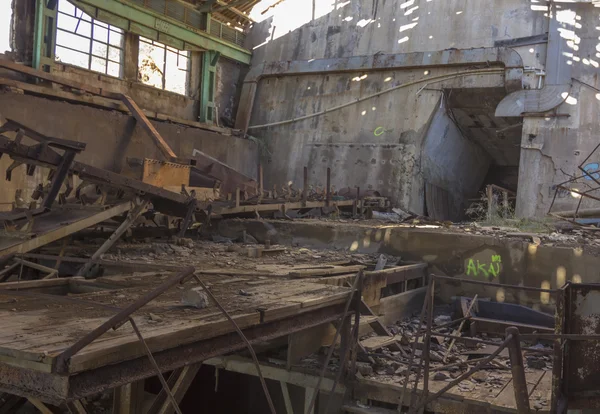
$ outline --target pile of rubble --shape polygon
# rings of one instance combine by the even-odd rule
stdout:
[[[430,380],[437,382],[451,382],[493,353],[498,347],[491,343],[501,344],[504,338],[499,335],[478,334],[469,341],[469,337],[463,332],[463,340],[451,344],[451,339],[443,337],[437,334],[457,335],[456,326],[447,326],[452,319],[448,306],[436,307],[429,354],[430,362]],[[418,331],[424,332],[427,328],[424,324],[420,326],[419,317],[413,317],[398,322],[387,328],[395,335],[401,346],[401,350],[393,351],[385,347],[379,350],[362,354],[361,362],[357,363],[358,376],[383,382],[404,385],[412,351],[413,343]],[[503,389],[512,379],[508,349],[504,349],[499,355],[482,369],[457,385],[451,392],[470,393],[476,391],[489,390],[490,393]],[[527,348],[534,348],[547,352],[541,353],[524,350],[525,373],[539,370],[552,371],[551,347],[538,342],[537,344],[523,344]],[[408,390],[412,389],[425,349],[422,333],[416,345],[412,368],[408,380]],[[549,403],[546,399],[534,394],[532,398],[532,408],[541,409]],[[422,384],[423,372],[420,372],[420,384]],[[489,343],[484,344],[476,340],[482,340]]]

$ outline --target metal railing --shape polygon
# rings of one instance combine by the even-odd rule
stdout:
[[[213,19],[210,20],[210,30],[207,30],[206,21],[202,13],[196,10],[192,7],[185,6],[181,1],[175,0],[126,0],[129,2],[149,9],[194,28],[208,33],[214,36],[239,46],[243,46],[245,39],[245,34],[234,28],[228,25]]]

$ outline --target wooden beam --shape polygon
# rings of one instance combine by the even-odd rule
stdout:
[[[142,414],[143,410],[144,380],[134,382],[115,388],[113,399],[113,414]]]
[[[198,372],[202,364],[200,362],[199,364],[189,365],[175,371],[169,379],[168,382],[172,393],[178,404],[182,401],[193,380]],[[152,405],[147,414],[172,414],[174,410],[165,390],[161,389],[160,393],[156,397]]]
[[[286,414],[294,414],[293,407],[292,405],[288,387],[286,382],[280,381],[281,388],[283,396],[283,398],[286,410]]]
[[[162,137],[143,112],[133,100],[132,98],[122,93],[121,98],[122,102],[127,106],[138,123],[142,126],[155,142],[155,143],[169,161],[178,157],[176,155],[168,144]]]
[[[78,400],[74,400],[76,401],[69,402],[66,404],[68,408],[71,412],[73,414],[87,414],[87,412],[85,408],[82,403]]]
[[[67,80],[56,75],[35,69],[25,65],[12,62],[8,60],[0,59],[0,67],[37,78],[55,83],[64,86],[75,89],[78,89],[92,94],[114,99],[116,94],[104,91],[100,88],[93,87],[73,80]]]
[[[35,398],[31,397],[27,397],[27,398],[31,404],[35,406],[42,414],[55,414],[51,409],[46,406],[43,402]]]
[[[262,373],[265,378],[284,382],[302,387],[308,387],[312,388],[316,387],[319,379],[317,375],[313,375],[294,371],[289,371],[284,368],[271,366],[272,365],[261,364],[261,369]],[[257,374],[256,367],[251,359],[235,356],[228,357],[219,357],[211,358],[203,362],[206,365],[210,365],[233,372],[256,376]],[[325,377],[322,381],[320,386],[321,390],[328,392],[332,389],[333,379]],[[339,384],[335,392],[344,394],[346,388],[343,384]]]
[[[287,361],[287,369],[289,369],[303,358],[312,354],[318,351],[323,343],[323,339],[328,333],[330,324],[328,322],[327,324],[323,324],[301,331],[293,333],[288,336]]]

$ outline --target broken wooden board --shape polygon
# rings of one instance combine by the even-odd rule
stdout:
[[[0,358],[3,362],[49,372],[57,356],[65,349],[113,315],[113,311],[77,303],[72,304],[58,303],[47,299],[39,300],[19,297],[15,303],[8,292],[0,295],[0,315],[3,319],[3,329],[0,333]],[[225,279],[215,276],[204,278],[217,298],[223,303],[236,322],[242,329],[268,321],[273,321],[326,306],[344,304],[347,300],[350,289],[301,281],[272,281],[268,284],[248,285],[247,280]],[[176,287],[166,292],[136,313],[134,318],[148,345],[153,352],[225,334],[233,331],[231,324],[214,305],[201,309],[184,309],[181,305],[181,291]],[[109,331],[72,357],[69,367],[71,374],[143,356],[145,352],[132,328],[127,324],[114,331]],[[80,294],[78,298],[121,308],[155,287],[169,276],[165,274],[132,277],[131,287]],[[111,276],[101,278],[102,284],[111,282]],[[123,283],[124,276],[115,277],[114,283]]]

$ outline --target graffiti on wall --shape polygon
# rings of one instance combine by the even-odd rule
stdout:
[[[595,162],[593,163],[589,163],[584,166],[583,169],[586,173],[585,177],[584,178],[591,181],[594,180],[600,180],[600,164]]]
[[[502,259],[500,255],[491,255],[490,260],[483,260],[471,258],[468,259],[466,265],[466,276],[473,276],[477,277],[482,276],[488,278],[492,277],[497,279],[502,269]]]

